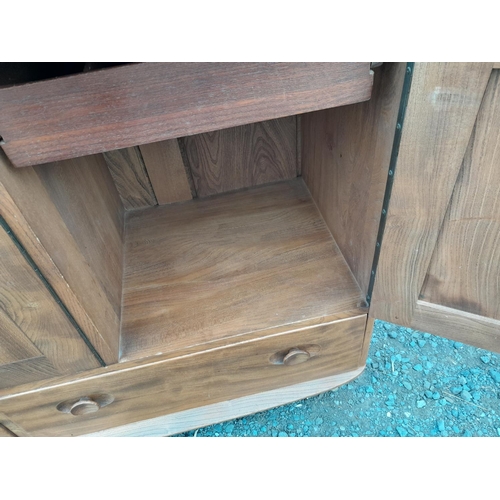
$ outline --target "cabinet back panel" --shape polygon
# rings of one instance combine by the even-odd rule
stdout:
[[[296,138],[296,116],[256,123],[187,137],[183,139],[187,158],[191,170],[197,196],[202,197],[276,181],[292,179],[297,176]]]
[[[123,207],[104,159],[99,155],[18,170],[13,167],[4,155],[0,153],[0,212],[73,316],[101,356],[108,364],[118,360],[119,330],[121,306],[123,235]]]
[[[306,114],[301,116],[302,152],[302,174],[311,194],[351,269],[363,293],[367,293],[387,178],[394,135],[405,72],[405,63],[386,63],[375,70],[373,91],[371,101]]]
[[[103,153],[105,159],[118,191],[124,207],[127,210],[157,205],[157,201],[151,183],[151,181],[143,161],[142,155],[138,147],[131,147],[123,149],[111,151]]]

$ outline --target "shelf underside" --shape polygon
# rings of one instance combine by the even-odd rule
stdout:
[[[236,126],[365,101],[371,97],[372,79],[368,63],[148,63],[134,64],[0,89],[0,134],[5,152],[13,164],[18,167],[34,165],[177,138]]]
[[[177,204],[130,212],[127,216],[121,342],[121,361],[137,359],[180,350],[258,331],[269,333],[281,327],[300,328],[322,318],[330,318],[352,310],[353,315],[365,312],[363,296],[346,263],[315,205],[302,179],[294,180]]]

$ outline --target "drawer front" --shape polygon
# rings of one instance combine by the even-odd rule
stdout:
[[[85,379],[67,381],[23,393],[0,400],[0,411],[31,435],[46,436],[81,435],[202,406],[354,370],[362,364],[361,354],[367,315],[361,315],[313,327],[240,342],[226,347],[209,350],[196,354],[140,365],[129,363],[115,366],[112,371],[97,370]]]

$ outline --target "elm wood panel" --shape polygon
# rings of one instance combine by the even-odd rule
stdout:
[[[39,357],[43,355],[29,339],[24,334],[0,306],[0,330],[1,334],[0,351],[0,366],[27,359]],[[9,286],[7,283],[2,286]]]
[[[27,252],[34,260],[44,276],[64,303],[67,308],[102,357],[109,363],[116,361],[117,353],[111,350],[90,318],[84,308],[44,247],[5,188],[0,179],[0,213],[8,223],[16,236]],[[2,152],[0,152],[0,171],[2,167]]]
[[[56,368],[44,355],[40,357],[27,359],[13,363],[0,366],[0,389],[5,389],[11,392],[15,392],[19,386],[35,382],[39,380],[47,380],[61,375],[61,371]],[[100,366],[97,362],[91,367]]]
[[[75,373],[98,366],[98,363],[69,321],[5,231],[0,228],[0,300],[2,335],[2,346],[4,342],[3,334],[14,336],[18,347],[12,360],[12,354],[0,368],[0,388],[13,387],[26,382],[46,378],[51,376]],[[39,368],[38,360],[49,367],[49,373]],[[7,346],[14,343],[6,342]]]
[[[0,133],[5,140],[4,149],[15,166],[27,166],[170,139],[367,100],[370,96],[372,81],[368,63],[143,63],[13,87],[0,90],[0,114],[2,118]]]
[[[0,398],[0,411],[28,433],[39,436],[78,435],[90,433],[185,410],[347,372],[356,370],[366,323],[366,314],[313,328],[284,333],[235,344],[229,347],[207,350],[194,355],[182,356],[165,361],[139,364],[131,362],[88,372],[81,377],[68,377],[53,381],[48,385],[34,385],[26,391]],[[92,414],[76,416],[59,412],[56,407],[59,403],[92,394],[108,394],[114,397],[114,402]],[[291,366],[273,364],[269,361],[273,354],[281,350],[304,345],[315,345],[320,347],[319,353],[304,363]]]
[[[6,427],[2,424],[0,424],[0,437],[18,437],[13,433]]]
[[[141,145],[140,149],[157,200],[159,205],[189,200],[192,198],[191,190],[189,184],[178,142],[176,139],[172,140]]]
[[[336,388],[353,380],[363,372],[364,367],[352,371],[290,386],[208,405],[200,407],[125,425],[86,435],[82,437],[157,437],[168,436],[198,428],[241,417],[258,412],[263,411],[319,394]]]
[[[424,301],[457,309],[478,315],[500,320],[500,140],[500,72],[492,72],[477,118],[475,126],[434,251],[420,297]]]
[[[30,434],[10,420],[6,415],[0,412],[0,423],[7,429],[16,436],[23,437],[28,437],[31,435]]]
[[[302,170],[304,179],[317,205],[364,294],[368,291],[374,254],[390,160],[406,65],[402,63],[388,63],[375,69],[374,84],[371,100],[363,103],[302,115]]]
[[[296,166],[297,176],[302,176],[302,119],[301,115],[296,115]]]
[[[419,296],[445,214],[491,72],[492,63],[417,63],[414,67],[414,72],[402,134],[397,165],[387,217],[369,316],[411,327],[414,309]]]
[[[291,179],[297,176],[296,167],[296,116],[245,125],[184,138],[188,161],[192,173],[197,195],[201,197],[277,181]]]
[[[138,147],[127,148],[103,153],[105,159],[119,194],[124,208],[128,210],[133,209],[156,205],[157,203],[141,154]]]
[[[34,168],[14,169],[0,152],[0,209],[7,222],[92,343],[103,359],[109,363],[116,362],[118,358],[122,268],[123,208],[104,159],[99,155]]]
[[[363,339],[363,343],[358,364],[360,366],[365,366],[368,355],[370,345],[374,326],[374,318],[368,318],[367,323],[365,329],[365,334]]]
[[[222,338],[295,323],[363,307],[364,303],[361,293],[338,248],[301,179],[294,180],[164,207],[157,207],[127,214],[121,344],[121,359],[133,359],[210,342]]]
[[[500,352],[500,321],[451,308],[427,302],[422,300],[418,300],[416,306],[412,324],[412,328],[431,333],[491,351]]]

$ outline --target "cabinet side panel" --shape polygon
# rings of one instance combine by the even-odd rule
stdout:
[[[123,207],[103,157],[99,155],[18,170],[13,167],[4,155],[0,153],[0,211],[18,238],[101,356],[108,364],[118,360],[122,278],[123,234]]]
[[[453,194],[427,274],[420,298],[422,300],[478,315],[500,320],[500,120],[500,70],[494,70],[491,76]]]
[[[386,63],[375,70],[373,91],[371,101],[302,115],[302,175],[329,228],[365,295],[368,290],[378,228],[387,179],[394,134],[405,71],[405,63]]]
[[[446,211],[492,69],[492,63],[416,63],[401,140],[397,166],[387,218],[369,316],[411,327],[416,305]]]

